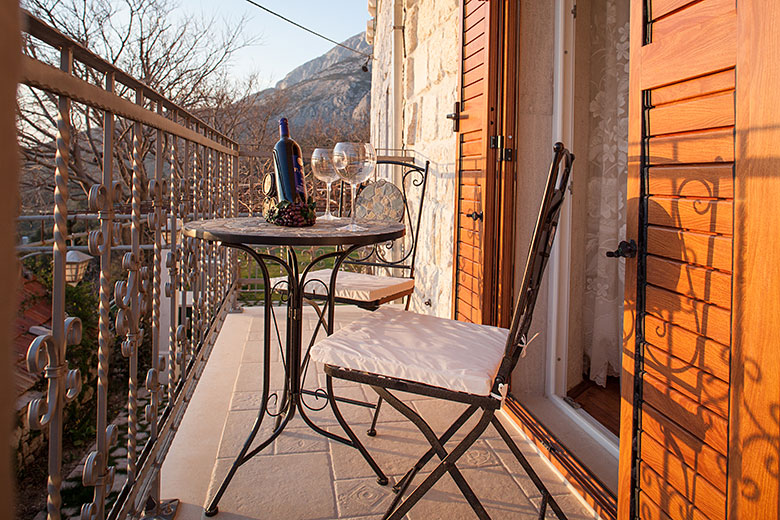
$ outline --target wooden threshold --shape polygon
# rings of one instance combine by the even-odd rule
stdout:
[[[617,520],[617,498],[604,483],[583,464],[525,407],[511,394],[506,397],[504,410],[509,414],[523,432],[532,440],[543,455],[548,458],[555,467],[582,496],[600,517],[606,520]]]
[[[603,387],[589,380],[584,380],[569,391],[567,396],[580,406],[587,413],[617,437],[619,437],[620,403],[620,382],[618,377],[609,376],[607,380],[607,386]]]

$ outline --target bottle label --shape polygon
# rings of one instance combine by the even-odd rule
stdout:
[[[293,164],[295,187],[296,191],[301,195],[303,200],[306,201],[307,199],[306,187],[305,185],[303,171],[303,161],[301,157],[293,153]]]

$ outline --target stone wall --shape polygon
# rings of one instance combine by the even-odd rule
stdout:
[[[445,115],[451,112],[457,99],[458,77],[459,7],[458,0],[402,0],[404,9],[403,112],[402,124],[404,149],[411,152],[418,164],[431,161],[416,262],[416,289],[411,305],[411,310],[447,317],[451,316],[452,300],[453,250],[457,137]],[[389,148],[393,141],[393,0],[379,0],[377,10],[371,101],[371,140],[378,148]]]

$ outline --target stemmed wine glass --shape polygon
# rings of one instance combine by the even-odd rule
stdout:
[[[316,148],[313,153],[311,159],[312,170],[315,177],[327,184],[326,201],[326,211],[324,215],[318,218],[322,220],[339,220],[339,218],[333,215],[330,210],[330,200],[331,186],[333,182],[339,179],[339,175],[334,166],[332,153],[330,149]]]
[[[355,223],[356,207],[355,209],[356,186],[366,181],[370,176],[376,165],[376,153],[372,145],[368,143],[341,142],[336,144],[333,153],[333,163],[339,176],[345,181],[350,183],[352,198],[351,220],[349,225],[345,226],[339,229],[351,231],[363,231],[367,229]]]

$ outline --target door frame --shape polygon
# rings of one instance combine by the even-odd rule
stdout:
[[[553,245],[549,262],[548,306],[545,395],[561,411],[618,460],[619,457],[619,440],[585,411],[575,409],[565,401],[568,360],[568,352],[571,258],[571,233],[572,225],[571,196],[564,201],[557,232],[558,238]],[[571,148],[574,140],[575,43],[576,27],[576,16],[572,13],[577,0],[555,0],[554,61],[553,88],[553,141],[561,141]],[[576,175],[577,163],[575,159],[572,175]]]

